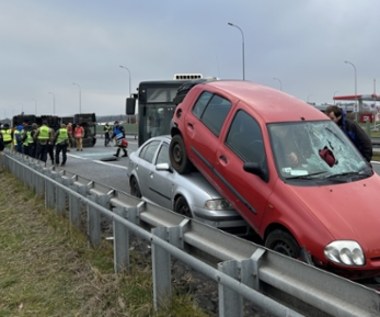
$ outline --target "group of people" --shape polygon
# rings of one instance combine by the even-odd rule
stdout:
[[[64,166],[67,160],[67,153],[74,144],[74,139],[75,141],[77,151],[83,151],[83,146],[84,128],[79,124],[77,124],[74,129],[72,123],[65,124],[61,124],[59,128],[55,130],[51,127],[49,127],[47,121],[43,121],[39,127],[36,123],[29,124],[27,121],[12,128],[7,123],[0,127],[0,150],[7,148],[40,160],[46,163],[49,155],[52,164]],[[60,157],[62,154],[62,160],[60,165]]]

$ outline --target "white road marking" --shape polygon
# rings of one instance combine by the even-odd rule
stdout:
[[[117,165],[110,163],[102,161],[97,160],[93,160],[93,162],[105,165],[107,165],[118,168],[128,170],[128,167],[119,165]]]
[[[93,160],[91,161],[100,164],[107,165],[111,167],[119,168],[121,169],[128,170],[128,167],[114,164],[107,162],[99,160]],[[67,153],[68,156],[79,159],[84,160],[89,160],[91,159],[82,156],[74,155],[76,154]],[[113,156],[111,155],[110,155],[108,156]],[[99,154],[98,155],[99,157]]]

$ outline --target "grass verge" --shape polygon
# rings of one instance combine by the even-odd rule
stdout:
[[[189,294],[177,295],[170,304],[159,312],[154,312],[152,301],[151,269],[149,265],[142,266],[132,262],[138,262],[138,254],[132,254],[131,271],[117,275],[113,273],[113,259],[112,248],[106,241],[97,249],[90,248],[85,236],[71,227],[66,219],[55,215],[53,211],[45,208],[43,200],[27,189],[16,178],[4,171],[0,172],[0,317],[11,316],[81,316],[113,316],[207,316],[194,305]]]

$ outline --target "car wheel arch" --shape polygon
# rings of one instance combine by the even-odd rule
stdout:
[[[181,137],[182,137],[181,133],[179,129],[176,127],[172,127],[171,130],[171,135],[172,137],[178,134],[181,135]]]
[[[136,176],[132,174],[129,179],[130,192],[131,194],[132,195],[137,197],[140,198],[142,197],[141,192],[140,185],[139,187],[139,182]],[[139,193],[139,195],[137,194],[136,189],[138,189]],[[137,188],[134,187],[137,185]]]
[[[294,240],[294,243],[298,246],[300,254],[304,253],[303,252],[302,250],[304,249],[296,237],[293,232],[286,227],[281,224],[277,223],[272,224],[266,228],[263,240],[264,241],[264,245],[270,249],[272,248],[268,245],[268,238],[272,238],[272,240],[274,236],[278,237],[278,236],[282,235],[285,237],[289,237]]]
[[[183,195],[181,194],[176,194],[173,200],[173,207],[172,209],[176,212],[177,212],[176,209],[178,203],[181,202],[185,202],[187,205],[189,210],[188,212],[190,213],[186,214],[179,212],[178,213],[185,216],[192,218],[194,218],[194,215],[192,210],[190,206],[189,200]]]

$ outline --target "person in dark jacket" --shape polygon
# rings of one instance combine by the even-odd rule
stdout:
[[[335,122],[342,130],[352,142],[366,160],[369,162],[371,161],[373,154],[372,142],[370,138],[364,130],[355,122],[347,119],[346,114],[342,109],[337,106],[328,106],[325,112],[329,118]]]
[[[121,149],[124,153],[123,157],[128,157],[127,151],[126,149],[128,145],[127,141],[126,143],[125,132],[124,127],[121,125],[120,125],[118,121],[115,121],[113,129],[113,133],[111,137],[111,138],[115,138],[117,147],[118,147],[117,150],[116,154],[114,154],[114,156],[119,157],[119,156]]]

